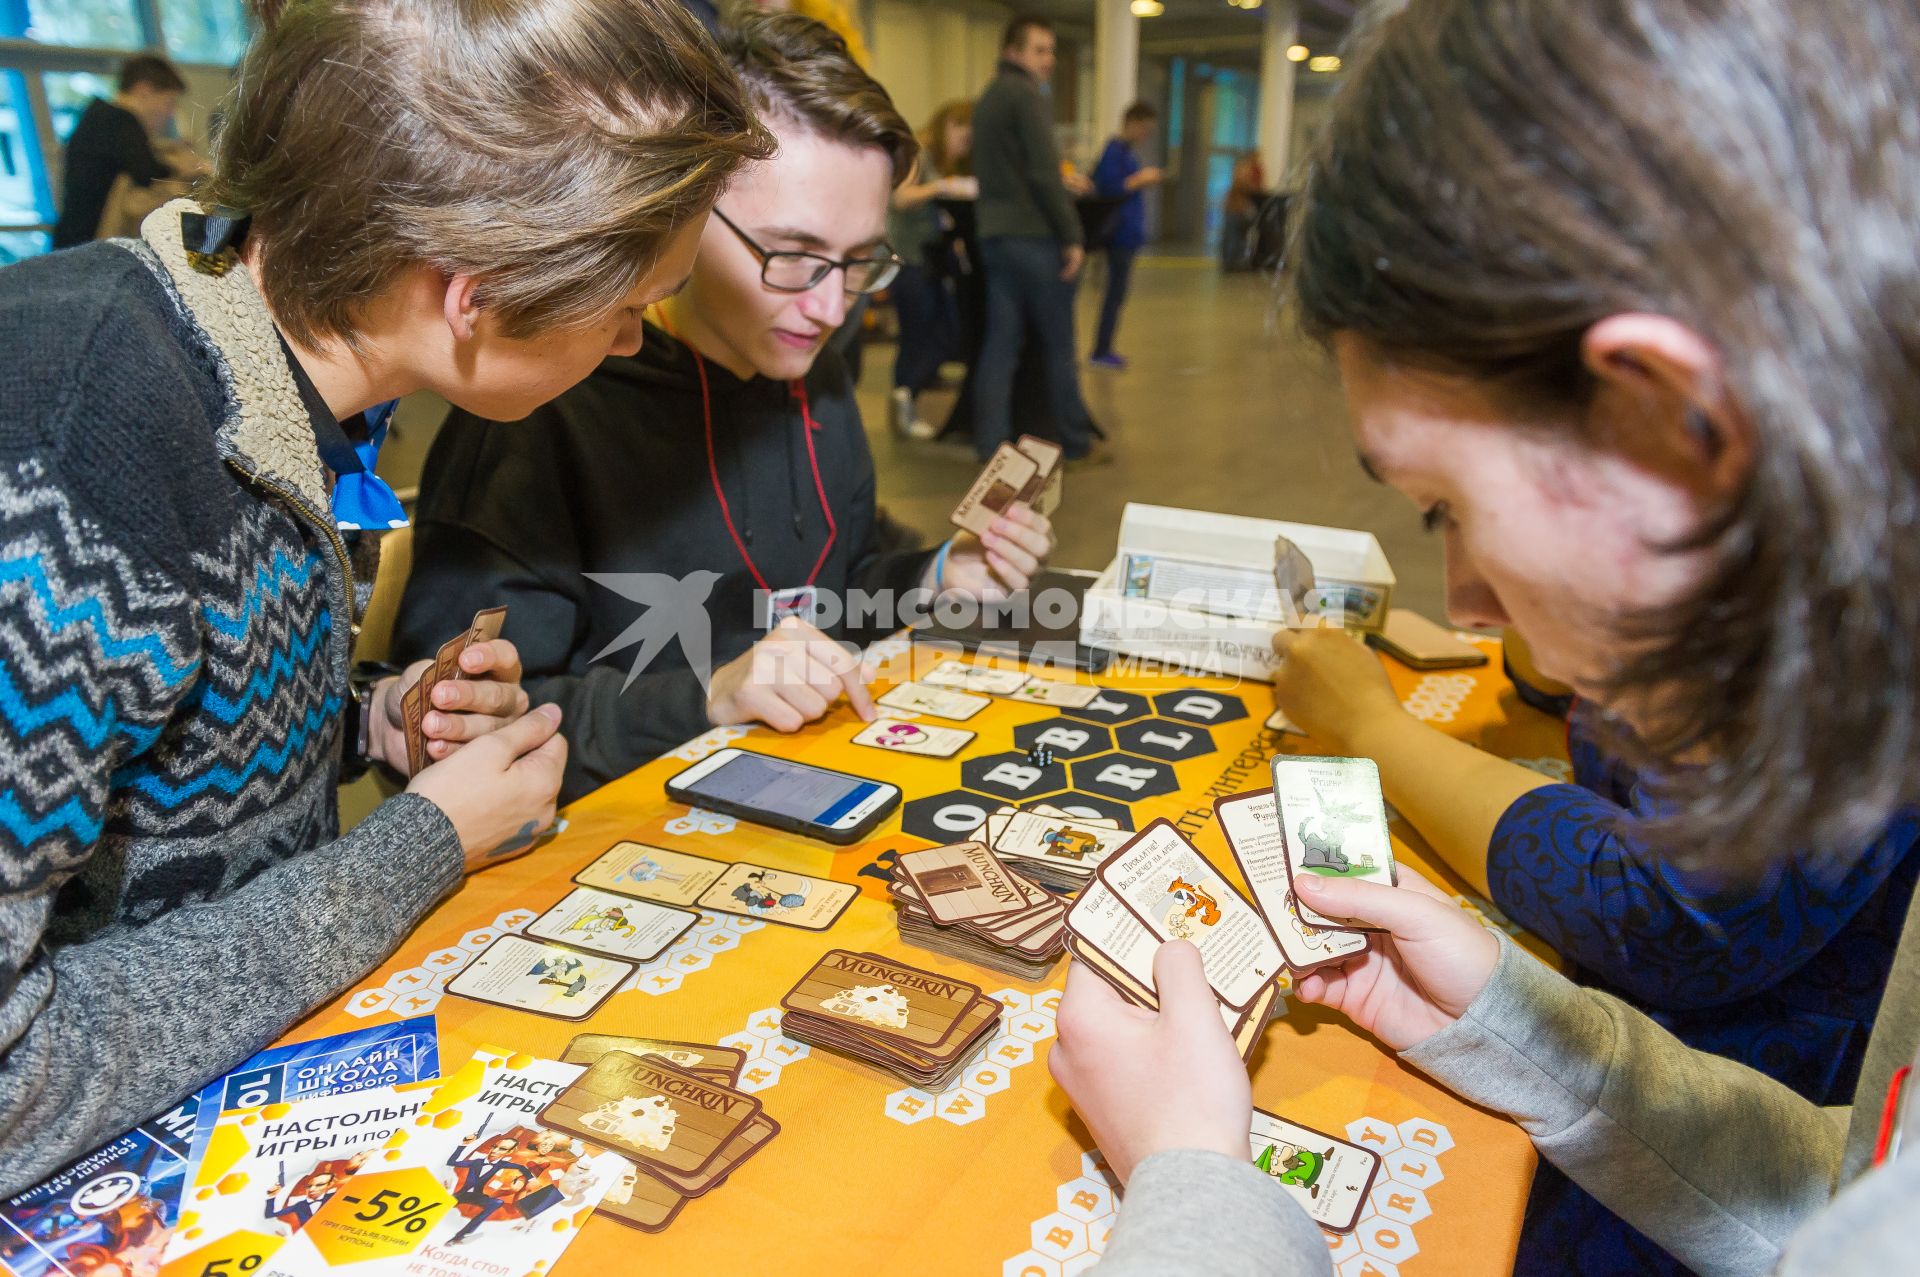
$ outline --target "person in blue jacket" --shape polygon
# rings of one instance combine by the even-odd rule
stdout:
[[[1119,133],[1108,142],[1091,176],[1098,196],[1123,199],[1113,219],[1105,247],[1108,265],[1106,289],[1091,362],[1097,366],[1119,369],[1127,364],[1113,349],[1121,311],[1129,289],[1134,259],[1147,241],[1145,190],[1164,181],[1164,169],[1144,165],[1137,150],[1153,135],[1159,114],[1150,103],[1136,102],[1125,110]]]
[[[1481,751],[1417,719],[1400,704],[1376,655],[1339,631],[1304,631],[1292,637],[1275,678],[1276,701],[1293,721],[1338,752],[1376,760],[1387,798],[1449,866],[1511,920],[1543,939],[1572,967],[1571,978],[1628,1000],[1690,1046],[1748,1064],[1823,1106],[1849,1104],[1920,867],[1920,813],[1902,812],[1850,855],[1785,855],[1771,863],[1762,882],[1728,881],[1658,854],[1641,832],[1663,814],[1656,782],[1606,750],[1604,721],[1587,702],[1574,701],[1568,719],[1570,783]],[[1602,1277],[1686,1274],[1690,1271],[1543,1160],[1537,1172],[1516,1262],[1518,1277],[1547,1273]]]

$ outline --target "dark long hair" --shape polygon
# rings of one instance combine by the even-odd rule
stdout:
[[[1725,865],[1756,864],[1796,847],[1837,848],[1861,842],[1920,792],[1916,723],[1920,645],[1920,11],[1911,3],[1838,4],[1830,0],[1413,0],[1363,33],[1313,166],[1297,234],[1292,285],[1311,335],[1352,334],[1401,363],[1495,383],[1545,408],[1577,408],[1593,390],[1579,351],[1588,327],[1610,314],[1649,311],[1682,321],[1718,346],[1734,396],[1757,436],[1756,463],[1741,498],[1699,534],[1716,565],[1690,599],[1657,614],[1622,618],[1623,637],[1653,641],[1615,674],[1613,691],[1651,698],[1660,725],[1634,743],[1643,761],[1659,763],[1676,814],[1654,831],[1671,849]]]

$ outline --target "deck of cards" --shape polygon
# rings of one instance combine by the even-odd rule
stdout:
[[[735,1087],[743,1053],[727,1048],[697,1044],[583,1035],[568,1045],[567,1062],[588,1062],[585,1072],[558,1093],[538,1116],[542,1125],[613,1150],[634,1163],[633,1181],[620,1185],[599,1203],[598,1211],[647,1232],[664,1230],[688,1200],[709,1193],[780,1131],[779,1125],[763,1111],[759,1100]]]
[[[504,606],[478,611],[467,630],[442,645],[432,662],[402,697],[401,713],[410,775],[418,775],[431,761],[427,754],[423,726],[426,713],[432,709],[432,692],[441,680],[466,678],[460,667],[460,658],[471,645],[499,638],[502,631],[507,610]]]
[[[1002,1005],[972,983],[872,953],[835,949],[828,951],[782,999],[784,1033],[791,1038],[864,1061],[922,1088],[937,1090],[969,1063],[998,1026]]]
[[[1046,516],[1059,507],[1063,491],[1063,451],[1059,445],[1026,434],[1014,443],[1001,443],[951,515],[951,521],[961,529],[981,535],[1015,503],[1024,504]]]
[[[985,843],[971,841],[899,855],[894,864],[889,889],[895,899],[901,938],[914,945],[1031,981],[1044,980],[1065,950],[1066,903],[1004,864]]]
[[[1091,880],[1097,868],[1108,856],[1134,836],[1111,818],[1077,816],[1054,806],[1040,804],[1024,811],[1004,805],[988,816],[981,828],[982,840],[1003,863],[1034,882],[1063,891],[1078,891]]]

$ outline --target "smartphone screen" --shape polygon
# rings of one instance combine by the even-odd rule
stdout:
[[[880,783],[807,767],[764,756],[743,752],[683,788],[685,792],[829,828],[883,788]]]

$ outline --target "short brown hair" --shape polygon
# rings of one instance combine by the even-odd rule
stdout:
[[[1136,101],[1127,107],[1123,114],[1122,121],[1123,125],[1134,123],[1138,121],[1156,121],[1159,117],[1159,110],[1152,104],[1145,101]]]
[[[744,11],[719,33],[723,55],[740,78],[753,105],[763,119],[787,119],[827,139],[859,147],[875,147],[889,155],[896,186],[912,173],[920,145],[884,87],[861,68],[841,37],[824,24],[792,11]]]
[[[509,336],[593,322],[633,291],[674,232],[709,209],[741,162],[771,154],[771,141],[708,37],[678,0],[289,0],[257,34],[237,74],[205,199],[250,212],[266,300],[289,336],[302,344],[355,343],[356,316],[406,269],[422,265],[477,278],[476,302],[498,316]]]
[[[1920,11],[1910,4],[1851,6],[1804,0],[1414,0],[1366,35],[1319,145],[1290,256],[1301,317],[1311,335],[1351,335],[1399,365],[1484,381],[1531,417],[1573,424],[1595,388],[1581,351],[1589,327],[1614,313],[1653,313],[1678,319],[1716,345],[1732,397],[1755,435],[1755,459],[1744,493],[1686,548],[1710,550],[1715,565],[1691,599],[1657,614],[1627,618],[1613,690],[1651,698],[1662,726],[1634,745],[1660,772],[1661,842],[1723,865],[1762,865],[1797,849],[1857,850],[1920,791],[1920,358],[1911,318],[1920,308],[1920,156],[1912,140]]]
[[[1024,48],[1029,32],[1037,29],[1051,34],[1055,31],[1052,23],[1044,18],[1031,15],[1021,15],[1013,18],[1004,29],[1001,45],[1001,51]]]
[[[162,92],[183,93],[187,86],[180,73],[166,58],[144,54],[130,57],[123,62],[118,73],[118,90],[124,93],[143,84]]]

